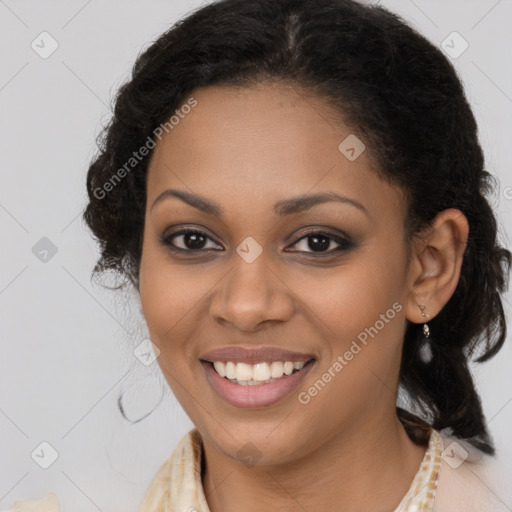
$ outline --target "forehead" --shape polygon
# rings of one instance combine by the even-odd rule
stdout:
[[[213,86],[195,90],[190,95],[197,103],[186,115],[182,114],[177,124],[164,135],[154,150],[149,166],[147,183],[148,205],[166,188],[179,188],[210,197],[216,197],[220,203],[227,203],[235,209],[250,203],[252,208],[266,209],[284,197],[327,191],[331,191],[355,198],[381,211],[387,206],[396,211],[398,191],[381,180],[372,170],[373,161],[365,148],[355,159],[347,157],[345,140],[359,153],[364,144],[329,106],[322,99],[296,87],[273,83],[249,87]]]

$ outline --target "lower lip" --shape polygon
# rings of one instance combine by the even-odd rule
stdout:
[[[270,406],[280,401],[286,396],[295,388],[296,388],[315,363],[313,359],[300,370],[290,375],[285,375],[274,382],[265,384],[253,385],[242,385],[230,382],[227,378],[222,377],[218,374],[210,363],[201,361],[208,380],[216,392],[230,404],[237,407],[248,408],[256,408]]]

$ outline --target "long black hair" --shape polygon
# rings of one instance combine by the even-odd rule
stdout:
[[[353,0],[222,0],[199,8],[172,26],[138,56],[130,79],[120,88],[115,100],[114,115],[98,139],[99,149],[88,170],[87,183],[89,201],[83,217],[101,246],[101,255],[93,273],[116,270],[138,289],[146,197],[146,170],[151,151],[127,172],[125,163],[186,100],[194,89],[215,84],[246,86],[269,80],[295,85],[323,97],[364,142],[378,164],[377,173],[406,192],[408,204],[406,231],[409,240],[446,208],[458,208],[468,219],[470,230],[457,289],[440,313],[430,321],[432,357],[428,363],[420,356],[421,326],[408,322],[404,342],[399,382],[428,424],[439,430],[446,428],[488,453],[495,453],[467,362],[477,354],[477,361],[486,361],[497,353],[506,339],[506,323],[501,296],[507,286],[512,254],[497,244],[497,221],[487,198],[495,183],[485,167],[475,119],[453,66],[443,52],[398,17],[381,6],[362,4]],[[412,416],[400,407],[398,415],[407,426]]]

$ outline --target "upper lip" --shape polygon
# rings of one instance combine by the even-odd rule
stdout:
[[[280,361],[305,362],[310,359],[314,358],[312,354],[295,352],[286,350],[280,348],[268,346],[264,346],[256,348],[247,348],[240,346],[231,346],[213,350],[203,354],[199,359],[210,362],[223,361],[228,361],[245,363],[250,364],[254,364],[262,362],[270,362]]]

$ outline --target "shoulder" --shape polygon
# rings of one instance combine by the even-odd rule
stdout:
[[[468,443],[456,438],[442,434],[443,442],[443,451],[433,512],[480,512],[484,510],[488,512],[510,512],[512,508],[512,495],[510,487],[510,482],[506,483],[503,470],[501,471],[494,457],[484,454]]]
[[[53,492],[49,492],[44,496],[38,499],[30,500],[16,501],[11,509],[9,509],[5,512],[60,512],[60,508],[58,498]]]

